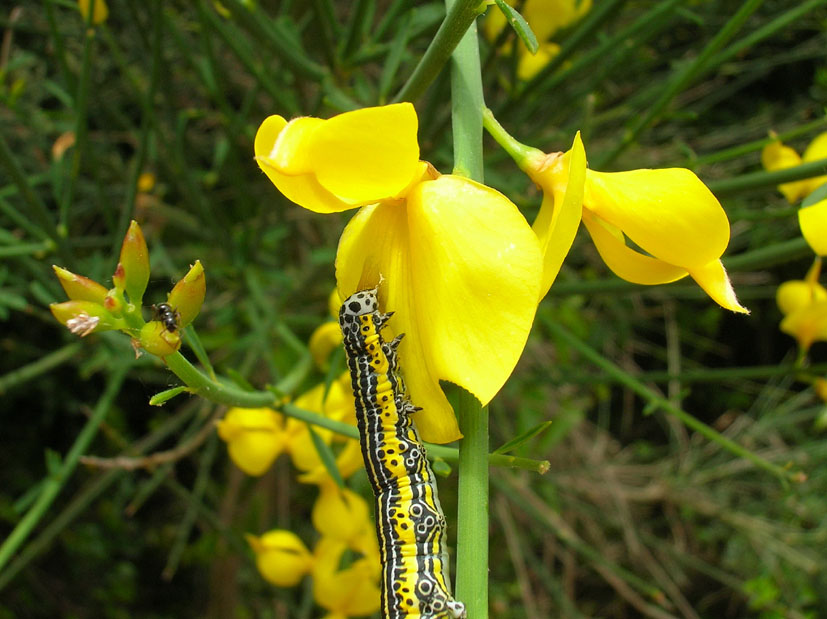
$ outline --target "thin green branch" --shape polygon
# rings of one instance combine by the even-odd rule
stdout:
[[[82,342],[75,342],[56,350],[40,358],[33,362],[0,376],[0,396],[9,390],[19,386],[49,371],[67,361],[80,351],[83,346]]]
[[[0,546],[0,572],[18,548],[27,538],[45,515],[51,505],[74,471],[80,457],[87,449],[96,435],[99,428],[119,392],[128,369],[127,365],[116,366],[109,378],[107,385],[89,418],[66,455],[59,470],[46,478],[34,503]]]
[[[816,177],[827,173],[827,158],[805,163],[792,167],[770,172],[761,171],[706,183],[716,195],[722,196],[750,190],[763,188],[793,181]]]
[[[486,6],[479,0],[454,0],[445,4],[449,5],[446,16],[424,54],[406,83],[394,99],[394,102],[407,101],[413,101],[420,97],[436,77],[476,18]]]

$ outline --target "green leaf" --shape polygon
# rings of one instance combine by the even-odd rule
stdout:
[[[188,392],[190,388],[183,386],[178,386],[158,393],[150,398],[149,404],[153,406],[161,406],[168,401],[178,395],[184,392]]]
[[[451,475],[452,469],[451,465],[442,458],[437,457],[433,460],[432,465],[432,469],[435,474],[441,477],[447,477]]]
[[[340,488],[344,487],[344,482],[338,469],[333,452],[328,444],[324,442],[317,432],[316,432],[311,424],[307,424],[308,430],[314,445],[321,460],[330,476]]]
[[[553,422],[551,421],[545,421],[508,441],[492,453],[498,454],[505,454],[512,451],[549,428]]]
[[[509,5],[503,0],[495,0],[497,5],[506,18],[507,21],[532,54],[536,54],[539,48],[539,45],[536,36],[527,22],[519,12]]]

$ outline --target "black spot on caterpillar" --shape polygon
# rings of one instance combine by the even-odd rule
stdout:
[[[393,314],[379,313],[377,291],[373,289],[354,293],[342,304],[339,316],[355,399],[355,406],[363,458],[375,498],[375,515],[382,567],[381,597],[383,619],[458,619],[466,617],[465,606],[452,598],[447,553],[445,547],[446,523],[438,498],[434,474],[410,414],[419,410],[409,399],[399,370],[396,351],[402,336],[386,343],[379,332]]]

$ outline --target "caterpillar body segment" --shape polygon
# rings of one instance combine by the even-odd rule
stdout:
[[[460,619],[466,617],[464,605],[452,598],[445,539],[446,525],[438,497],[435,478],[411,416],[418,408],[409,400],[399,371],[396,351],[402,336],[387,343],[379,333],[392,314],[379,313],[376,289],[354,293],[342,304],[339,316],[355,399],[356,414],[365,466],[375,496],[376,522],[382,566],[382,616],[391,619]]]

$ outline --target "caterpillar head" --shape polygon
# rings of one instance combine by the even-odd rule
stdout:
[[[345,300],[340,309],[340,318],[346,315],[353,316],[359,316],[372,313],[378,310],[378,290],[375,288],[357,292],[353,294]]]

